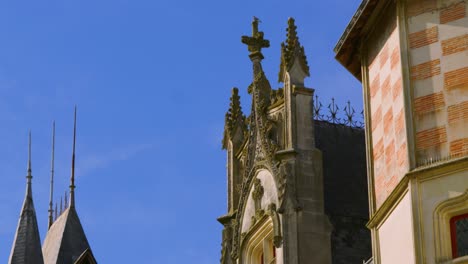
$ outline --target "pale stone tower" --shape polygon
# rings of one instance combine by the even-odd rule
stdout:
[[[36,215],[34,207],[32,192],[32,181],[31,156],[31,133],[29,133],[29,142],[27,178],[27,185],[25,198],[21,212],[19,221],[8,264],[44,264],[41,248],[41,244]]]
[[[406,263],[468,263],[468,245],[468,19],[466,11],[468,4],[466,0],[364,0],[335,48],[337,60],[362,82],[364,95],[370,207],[370,220],[367,226],[371,228],[374,262],[383,264]]]
[[[370,256],[370,248],[365,246],[362,251],[345,248],[339,237],[347,231],[351,241],[355,239],[365,245],[370,245],[368,234],[361,230],[365,229],[363,221],[349,228],[333,227],[326,213],[322,152],[316,146],[317,135],[315,131],[317,124],[313,119],[313,100],[314,90],[304,87],[304,79],[310,74],[304,50],[299,41],[293,19],[288,19],[287,40],[282,44],[279,80],[285,86],[276,90],[272,89],[261,65],[263,57],[260,49],[269,47],[269,42],[258,29],[259,20],[255,17],[252,26],[252,36],[242,36],[242,42],[248,46],[249,56],[253,64],[253,81],[247,90],[252,96],[252,109],[248,118],[242,112],[237,88],[233,89],[230,106],[226,119],[223,147],[227,152],[228,204],[228,214],[217,219],[224,225],[221,264],[266,264],[347,263],[337,255],[349,249],[343,256],[360,260]],[[326,124],[319,129],[324,132],[329,129],[336,131],[344,128],[339,126],[328,128]],[[354,173],[351,177],[358,179],[366,179],[364,173]],[[357,206],[367,213],[367,200],[363,199],[364,203]],[[365,197],[365,180],[360,185]],[[333,219],[341,223],[342,218],[333,215]],[[352,192],[357,189],[350,185],[348,191]],[[356,132],[355,136],[362,137],[362,133]],[[351,223],[358,218],[349,217]],[[361,159],[360,164],[365,165],[365,160]]]

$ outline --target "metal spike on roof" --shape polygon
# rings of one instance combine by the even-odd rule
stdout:
[[[65,191],[64,200],[65,200],[64,203],[64,207],[65,209],[68,208],[68,200],[67,195],[68,195],[67,191]]]
[[[54,161],[55,141],[55,121],[53,121],[52,136],[52,145],[51,164],[51,170],[50,187],[50,191],[48,217],[48,228],[49,230],[54,221],[53,216],[54,211],[53,208],[53,196],[54,176]]]
[[[60,216],[63,212],[63,198],[61,195],[60,202]]]
[[[57,201],[55,204],[55,208],[54,212],[55,216],[54,214],[54,219],[55,221],[58,217],[58,210]]]
[[[70,207],[75,207],[75,192],[74,194],[75,185],[74,180],[75,182],[75,154],[76,134],[76,124],[77,108],[75,104],[74,119],[74,127],[73,140],[72,159],[71,177],[70,190]]]
[[[8,263],[11,264],[20,264],[25,263],[25,260],[35,260],[34,264],[43,264],[43,257],[41,247],[41,243],[33,200],[32,193],[32,180],[31,157],[31,131],[29,131],[28,157],[27,174],[27,186],[25,198],[21,212],[16,233]]]

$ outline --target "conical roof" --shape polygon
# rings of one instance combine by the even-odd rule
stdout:
[[[22,208],[18,225],[8,264],[44,264],[41,248],[41,244],[35,209],[34,208],[32,193],[32,184],[31,161],[31,134],[29,134],[29,153],[28,164],[27,185],[25,199]]]
[[[44,257],[45,264],[69,264],[73,263],[90,247],[85,234],[77,213],[74,207],[70,206],[56,220],[50,228],[47,234],[42,250]]]
[[[14,241],[8,264],[44,264],[41,248],[40,238],[37,221],[32,195],[31,185],[29,184],[27,188],[26,195],[23,205]]]

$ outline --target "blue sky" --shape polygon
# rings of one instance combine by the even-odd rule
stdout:
[[[58,0],[28,1],[0,1],[0,171],[0,263],[7,262],[25,190],[28,128],[33,130],[33,192],[42,241],[46,235],[52,120],[57,121],[56,160],[56,198],[67,190],[70,173],[74,104],[78,104],[77,168],[76,191],[77,209],[95,255],[100,263],[218,263],[220,258],[221,226],[215,219],[226,212],[225,154],[221,149],[225,113],[228,108],[231,87],[239,87],[245,110],[250,101],[246,89],[252,79],[251,66],[246,46],[240,42],[241,35],[250,34],[252,15],[261,18],[260,28],[272,45],[264,51],[263,66],[273,87],[281,87],[276,81],[279,66],[280,44],[285,38],[288,17],[295,17],[301,43],[305,46],[312,75],[306,81],[306,86],[314,88],[325,104],[333,96],[341,106],[349,99],[359,113],[362,108],[360,84],[334,60],[333,48],[359,4],[360,0],[297,1],[259,0],[255,1],[183,0]]]

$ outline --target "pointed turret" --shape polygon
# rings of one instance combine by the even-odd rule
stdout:
[[[32,180],[31,157],[31,132],[29,132],[29,142],[27,178],[27,185],[25,198],[22,209],[10,256],[8,264],[44,264],[41,248],[40,238],[32,194]]]
[[[281,45],[281,62],[279,74],[279,82],[284,82],[284,92],[285,115],[285,147],[288,149],[296,149],[298,140],[295,130],[297,124],[295,120],[307,120],[310,118],[309,114],[312,113],[313,96],[314,90],[304,87],[304,79],[310,75],[307,60],[304,49],[299,40],[296,29],[295,21],[292,17],[288,19],[287,36],[286,40]],[[310,104],[306,104],[310,109],[300,111],[296,113],[296,103],[301,101],[301,104],[306,101],[310,101]],[[307,126],[301,128],[301,133],[308,135],[313,134],[313,127],[312,123],[307,123]],[[304,145],[313,146],[313,142]],[[308,132],[305,131],[306,127]]]
[[[284,82],[287,80],[285,75],[289,72],[289,77],[290,81],[294,84],[298,84],[303,85],[304,78],[310,76],[308,62],[305,54],[304,47],[300,44],[296,29],[297,29],[294,18],[289,18],[288,21],[287,36],[287,40],[281,44],[281,62],[279,74],[279,82]]]
[[[75,195],[74,191],[75,187],[75,154],[76,132],[76,108],[75,106],[74,121],[73,148],[72,153],[72,164],[70,182],[70,203],[52,225],[48,232],[42,249],[44,256],[45,263],[50,264],[77,263],[76,262],[90,247],[79,218],[75,208]]]

